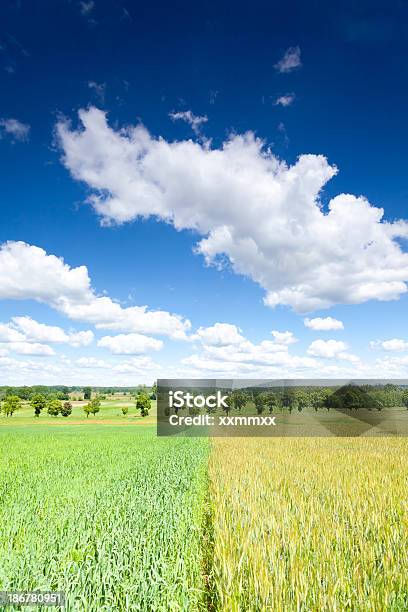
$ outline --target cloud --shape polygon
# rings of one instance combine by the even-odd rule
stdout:
[[[379,373],[377,377],[385,378],[383,377],[394,378],[407,378],[408,374],[408,355],[400,356],[388,356],[381,359],[377,359],[375,363],[375,370]]]
[[[201,125],[209,120],[207,116],[197,116],[193,114],[191,110],[182,112],[171,112],[169,115],[173,121],[180,120],[184,121],[190,125],[194,133],[198,136],[201,134]]]
[[[302,66],[301,59],[301,51],[299,46],[294,47],[289,47],[285,52],[283,56],[274,66],[277,71],[281,73],[288,73]]]
[[[294,102],[295,98],[295,94],[291,93],[292,94],[288,94],[280,96],[275,100],[275,105],[279,105],[285,107],[289,106]]]
[[[191,366],[205,372],[210,371],[216,373],[228,373],[233,376],[252,373],[253,377],[259,377],[265,375],[276,377],[281,377],[287,374],[305,373],[308,377],[311,371],[316,371],[318,367],[316,360],[308,357],[292,355],[285,351],[275,352],[268,352],[267,347],[262,347],[262,343],[247,348],[235,354],[232,346],[224,347],[222,351],[206,351],[200,354],[194,354],[181,360],[183,365]]]
[[[215,360],[208,357],[210,356],[202,356],[194,354],[182,360],[183,365],[191,366],[198,369],[199,371],[210,372],[214,372],[228,374],[235,376],[241,373],[253,373],[257,369],[255,365],[248,363],[238,363],[229,361]]]
[[[128,334],[121,334],[114,336],[103,336],[97,343],[98,347],[106,348],[112,353],[117,355],[122,354],[139,354],[147,352],[149,350],[160,350],[163,345],[162,341],[160,340],[139,334],[133,333]]]
[[[282,332],[274,330],[271,333],[274,338],[275,342],[276,343],[280,345],[288,345],[296,343],[298,341],[297,339],[292,332],[288,331]]]
[[[0,299],[30,299],[47,304],[72,320],[82,321],[93,324],[98,328],[169,336],[175,339],[186,339],[186,333],[192,325],[188,320],[161,310],[151,311],[145,306],[134,306],[125,308],[107,296],[98,296],[93,290],[86,266],[72,268],[60,258],[46,253],[43,249],[21,242],[7,242],[0,246]],[[71,339],[74,344],[83,343],[85,336],[73,334]],[[35,333],[40,333],[37,325]],[[90,340],[89,331],[86,337]]]
[[[48,344],[54,344],[66,343],[75,347],[86,346],[93,342],[94,336],[93,332],[89,330],[85,331],[67,333],[61,328],[56,326],[52,326],[37,322],[30,317],[27,316],[23,317],[13,317],[11,322],[6,324],[0,322],[0,343],[4,343],[4,347],[16,353],[30,355],[53,355],[54,351]]]
[[[90,329],[85,331],[75,332],[69,334],[69,344],[76,348],[88,346],[93,343],[94,338],[94,334]]]
[[[0,323],[0,342],[16,342],[25,341],[26,338],[24,334],[21,333],[9,324]]]
[[[199,354],[193,354],[181,360],[182,364],[196,369],[198,376],[200,372],[227,373],[232,375],[249,374],[257,375],[266,374],[277,376],[283,372],[302,372],[311,368],[316,368],[317,362],[309,357],[292,355],[288,351],[288,346],[298,341],[291,331],[280,332],[275,330],[271,332],[275,340],[263,340],[258,343],[254,343],[245,338],[237,326],[225,323],[216,323],[213,327],[200,328],[193,339],[200,338],[203,347]]]
[[[94,0],[80,0],[79,5],[80,11],[83,16],[88,16],[93,10],[95,6],[95,4]]]
[[[75,268],[71,268],[61,259],[53,255],[49,255],[41,248],[21,242],[7,242],[0,246],[0,299],[31,299],[50,304],[57,308],[63,300],[75,303],[79,303],[91,297],[90,282],[86,266],[82,266]]]
[[[66,300],[61,300],[59,310],[71,319],[93,323],[97,329],[101,329],[144,333],[161,335],[165,335],[177,340],[187,340],[186,333],[191,326],[190,322],[177,315],[171,314],[165,311],[151,311],[145,306],[134,306],[125,308],[108,297],[93,297],[86,303],[79,304]]]
[[[131,374],[143,372],[159,367],[157,364],[155,364],[149,356],[138,356],[122,362],[113,367],[113,371],[120,373],[129,373]]]
[[[312,341],[306,353],[315,357],[320,357],[328,359],[338,359],[352,362],[359,361],[358,357],[350,353],[347,353],[348,345],[342,341],[332,340],[334,339],[326,340],[319,340]]]
[[[344,329],[343,322],[329,316],[324,318],[319,317],[311,319],[307,318],[304,319],[304,325],[308,328],[317,331],[342,330]]]
[[[249,362],[253,363],[274,365],[287,363],[288,359],[288,349],[286,345],[281,345],[269,340],[264,340],[257,344],[253,343],[249,340],[245,340],[240,345],[236,346],[231,345],[219,347],[211,346],[204,346],[206,355],[225,361],[238,362]]]
[[[16,119],[10,118],[6,119],[0,119],[0,140],[3,136],[7,136],[11,138],[13,142],[25,142],[29,140],[30,126],[27,124],[23,123]]]
[[[23,332],[27,340],[50,343],[65,343],[69,341],[69,338],[62,328],[56,326],[52,326],[40,323],[27,316],[22,317],[13,317],[12,320],[15,325]]]
[[[374,341],[370,342],[370,348],[374,349],[378,348],[382,349],[386,351],[393,351],[397,352],[408,351],[408,342],[402,339],[394,338],[389,340],[381,341]]]
[[[309,312],[341,303],[354,304],[373,299],[394,300],[407,291],[408,269],[408,254],[402,250],[399,239],[408,237],[408,223],[404,221],[383,222],[384,211],[371,205],[364,197],[341,193],[330,200],[326,209],[319,200],[323,186],[338,172],[322,155],[304,154],[291,166],[278,159],[252,132],[232,136],[218,148],[192,141],[168,142],[162,138],[155,138],[141,125],[115,130],[108,126],[105,113],[95,108],[79,112],[83,130],[73,130],[67,122],[60,122],[57,127],[65,165],[74,178],[85,182],[91,192],[88,201],[105,224],[120,223],[151,217],[171,224],[178,230],[193,230],[203,237],[196,246],[196,252],[203,255],[207,264],[220,266],[227,260],[235,272],[251,278],[266,290],[265,302],[268,306],[287,305],[299,312]]]
[[[77,359],[75,363],[77,365],[81,367],[103,369],[101,368],[108,369],[110,366],[110,364],[103,360],[95,358],[96,357],[82,357],[78,359]]]
[[[98,99],[101,103],[104,103],[105,99],[106,87],[106,83],[98,83],[95,81],[89,81],[88,83],[88,87],[93,91]]]
[[[49,356],[55,354],[53,349],[49,346],[44,344],[21,341],[15,342],[13,341],[1,346],[17,354],[24,355],[28,355]]]
[[[203,344],[213,346],[221,346],[238,344],[245,340],[240,332],[241,330],[235,325],[224,323],[217,323],[208,328],[200,327],[195,334],[191,336],[191,340],[200,340]]]

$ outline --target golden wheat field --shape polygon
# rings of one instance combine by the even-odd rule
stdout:
[[[231,439],[219,438],[213,440],[209,467],[213,517],[213,549],[212,604],[214,608],[231,612],[248,610],[299,611],[391,611],[408,610],[408,443],[406,439],[299,438],[291,439]]]

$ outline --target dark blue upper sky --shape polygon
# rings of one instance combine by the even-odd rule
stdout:
[[[23,240],[63,257],[72,266],[86,264],[95,287],[123,300],[132,294],[138,303],[179,312],[196,320],[197,324],[209,325],[215,320],[229,320],[256,334],[270,327],[275,314],[262,305],[263,291],[250,280],[203,266],[202,258],[191,252],[197,237],[151,220],[110,228],[101,228],[93,211],[83,202],[87,192],[83,185],[74,181],[60,162],[61,153],[54,140],[54,127],[61,114],[71,118],[76,126],[78,109],[92,104],[108,111],[111,126],[142,121],[152,133],[170,139],[191,138],[190,126],[169,120],[169,112],[191,109],[195,114],[209,116],[203,130],[217,147],[229,133],[253,130],[269,144],[277,155],[292,164],[301,153],[323,153],[340,173],[329,182],[323,193],[323,203],[338,192],[364,194],[374,206],[384,207],[387,220],[406,216],[408,185],[406,166],[408,79],[408,3],[397,0],[389,2],[204,2],[140,3],[121,0],[97,0],[93,3],[70,0],[3,0],[0,9],[0,117],[14,117],[31,126],[29,144],[0,138],[1,183],[0,188],[1,214],[0,241]],[[291,45],[300,47],[302,68],[283,75],[273,67]],[[373,321],[379,317],[382,305],[374,302],[364,306],[364,316]],[[294,92],[295,102],[287,108],[274,104],[276,98]],[[281,325],[297,325],[293,313],[283,310],[280,314]],[[336,313],[357,323],[359,315],[339,305]],[[396,327],[403,321],[403,310],[390,304]],[[89,82],[102,86],[98,92]],[[231,309],[231,303],[240,304],[239,309]],[[209,305],[208,286],[212,297]]]

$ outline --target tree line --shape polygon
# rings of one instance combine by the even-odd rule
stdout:
[[[246,406],[254,407],[258,415],[267,412],[272,413],[276,410],[285,409],[290,413],[294,410],[312,409],[316,411],[320,409],[355,410],[363,409],[380,411],[384,408],[399,407],[404,407],[408,409],[408,388],[394,384],[376,385],[358,385],[353,383],[342,386],[292,386],[269,388],[250,388],[233,390],[227,394],[226,406],[222,409],[228,414],[233,410],[241,411]],[[199,409],[191,408],[190,413],[198,413]],[[207,408],[208,413],[216,410]],[[197,394],[197,389],[193,390]]]
[[[69,400],[63,401],[57,396],[47,396],[41,393],[33,393],[29,399],[29,404],[33,408],[35,417],[39,418],[41,413],[45,410],[51,416],[56,417],[60,415],[64,417],[69,417],[72,412],[72,404]],[[91,387],[84,389],[84,398],[90,400],[82,407],[88,419],[90,414],[94,416],[100,412],[101,402],[106,396],[97,395],[91,398]],[[10,417],[18,410],[22,407],[22,401],[20,397],[12,394],[7,394],[3,399],[0,405],[0,412],[3,412],[6,417]],[[148,416],[151,406],[151,397],[146,393],[141,391],[135,396],[136,402],[136,409],[139,410],[142,417]],[[122,413],[125,417],[128,412],[128,406],[122,406]]]
[[[40,394],[49,397],[54,397],[62,401],[69,401],[74,395],[76,400],[90,400],[93,393],[96,393],[99,397],[104,398],[115,395],[117,393],[136,397],[141,393],[145,393],[152,399],[156,399],[157,387],[155,382],[151,387],[142,384],[134,387],[95,387],[87,386],[83,387],[58,385],[54,386],[37,385],[29,386],[0,386],[0,402],[9,396],[15,396],[24,401],[28,401],[36,394]]]

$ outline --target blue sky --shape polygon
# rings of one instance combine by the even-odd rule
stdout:
[[[408,370],[408,339],[406,321],[408,267],[406,251],[408,182],[406,174],[408,67],[406,61],[408,37],[407,7],[404,3],[342,2],[323,7],[318,3],[213,3],[202,6],[186,3],[143,6],[117,0],[33,2],[5,0],[0,9],[0,136],[2,222],[0,229],[0,383],[134,384],[172,376],[330,377],[375,376],[405,377]],[[329,212],[334,197],[336,212]]]

